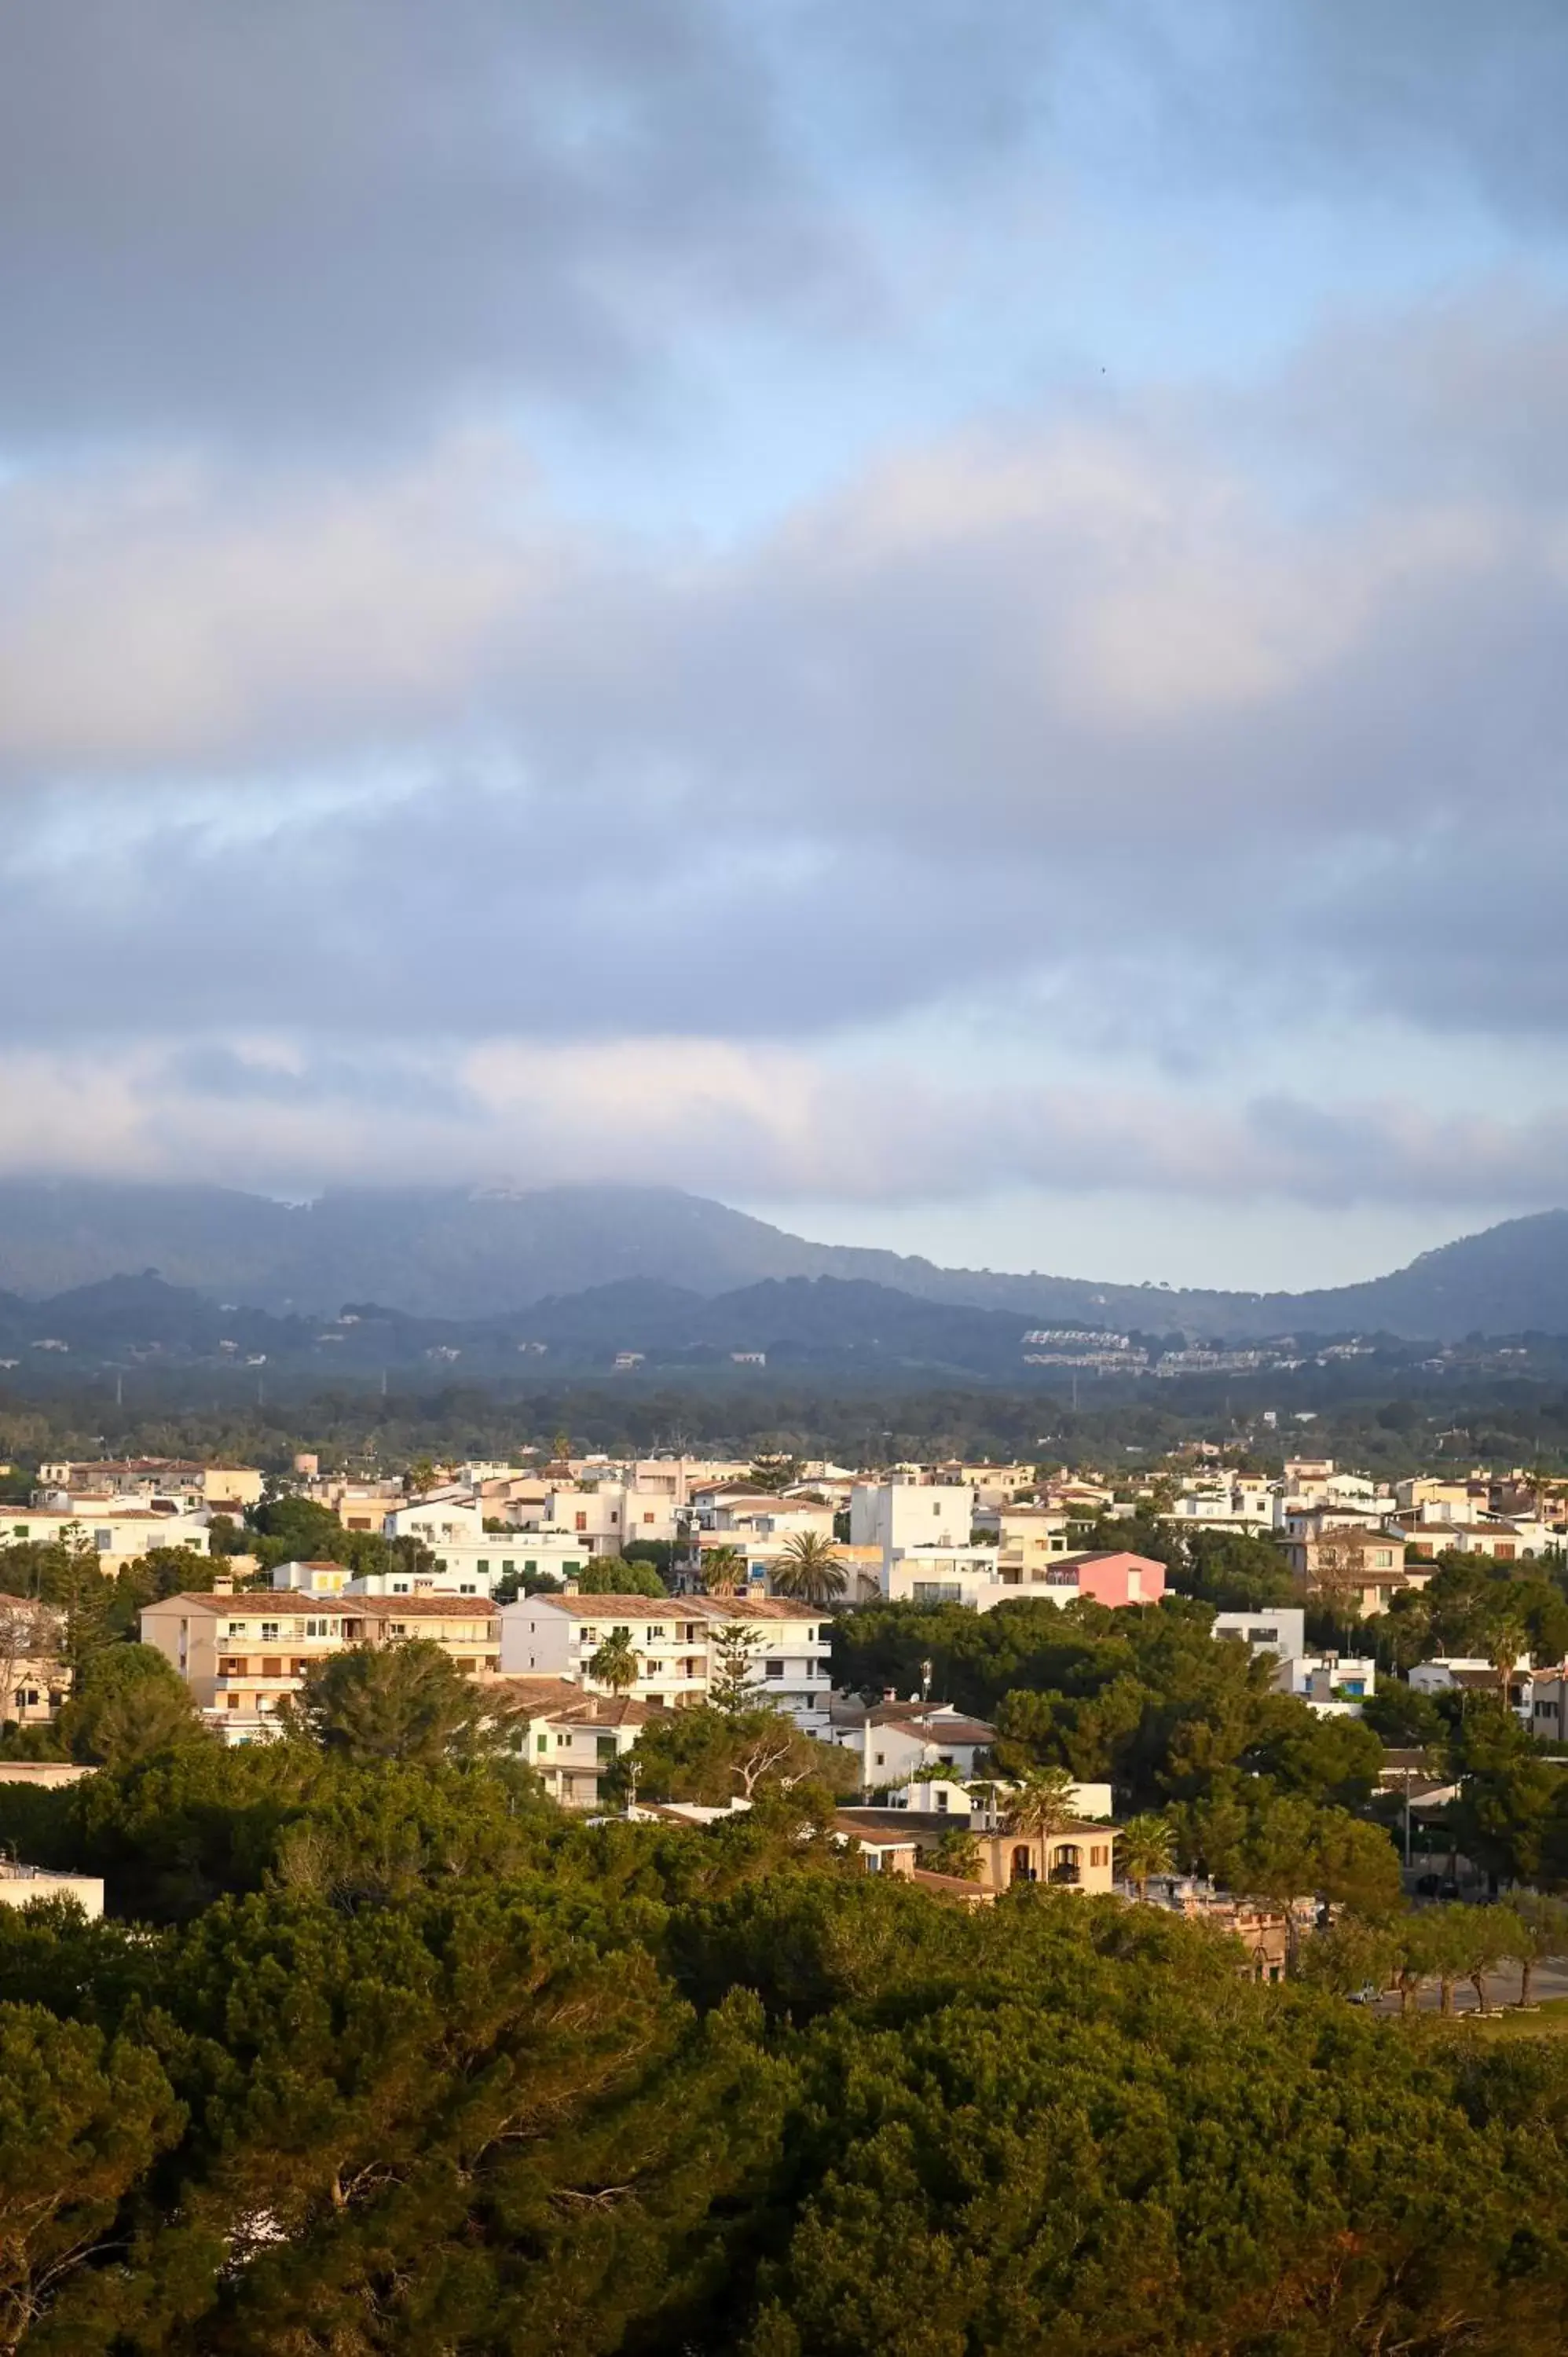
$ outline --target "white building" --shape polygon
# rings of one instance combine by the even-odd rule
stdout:
[[[934,1544],[914,1547],[885,1546],[881,1586],[883,1595],[893,1601],[929,1605],[957,1603],[983,1611],[1000,1599],[1025,1592],[1017,1579],[1004,1589],[998,1574],[999,1550],[994,1547]],[[1048,1575],[1042,1571],[1037,1577],[1044,1593]]]
[[[1305,1655],[1305,1607],[1291,1607],[1216,1614],[1212,1632],[1215,1638],[1230,1637],[1246,1643],[1253,1653],[1267,1652],[1284,1663]]]
[[[484,1536],[481,1506],[465,1491],[435,1492],[423,1499],[410,1500],[384,1512],[381,1534],[387,1538],[409,1537],[432,1549],[467,1540],[478,1540]]]
[[[521,1597],[501,1609],[500,1672],[504,1676],[564,1678],[592,1692],[610,1691],[592,1676],[591,1659],[616,1629],[627,1631],[639,1657],[632,1698],[656,1708],[689,1707],[705,1702],[721,1666],[716,1641],[724,1630],[743,1627],[753,1637],[752,1678],[757,1703],[786,1710],[803,1731],[827,1738],[829,1731],[831,1623],[809,1609],[782,1599],[589,1596]]]
[[[602,1800],[601,1780],[606,1770],[635,1745],[644,1727],[662,1713],[635,1699],[596,1694],[560,1678],[498,1680],[489,1690],[518,1712],[514,1723],[518,1752],[539,1775],[548,1796],[564,1808],[595,1810]]]
[[[1283,1662],[1273,1682],[1277,1690],[1305,1700],[1317,1717],[1360,1717],[1363,1701],[1376,1691],[1375,1661],[1369,1657],[1344,1656],[1334,1653],[1313,1654],[1304,1653]]]
[[[852,1492],[850,1505],[850,1544],[879,1546],[885,1551],[922,1547],[967,1548],[971,1540],[975,1511],[974,1491],[968,1483],[957,1484],[918,1481],[858,1482]]]

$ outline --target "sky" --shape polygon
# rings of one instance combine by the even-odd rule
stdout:
[[[878,1243],[975,1265],[1258,1287],[1355,1279],[1495,1220],[1568,1203],[1568,13],[1558,0],[54,0],[0,15],[0,1171],[209,1178],[295,1197],[342,1182],[675,1183],[829,1240]]]

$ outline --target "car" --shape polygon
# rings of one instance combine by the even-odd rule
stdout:
[[[1429,1872],[1417,1877],[1413,1886],[1415,1895],[1429,1898],[1438,1897],[1442,1879],[1437,1874]]]

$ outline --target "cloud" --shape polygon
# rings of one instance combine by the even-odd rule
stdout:
[[[683,0],[584,0],[570,9],[523,0],[271,0],[265,8],[209,6],[202,0],[61,0],[61,5],[7,11],[0,36],[0,274],[16,334],[0,388],[0,429],[16,443],[131,433],[355,439],[506,395],[520,382],[623,406],[639,379],[668,365],[673,334],[759,300],[785,312],[855,282],[854,256],[842,225],[830,239],[806,175],[785,161],[768,81],[723,11]]]
[[[207,462],[31,475],[0,494],[0,774],[19,799],[8,852],[16,903],[0,957],[12,1018],[75,1037],[177,1020],[199,969],[209,1019],[239,1027],[323,1017],[368,1031],[703,1032],[720,1007],[738,1037],[807,1036],[1033,980],[1047,1024],[1187,1057],[1290,1001],[1450,1026],[1558,1023],[1568,985],[1551,908],[1568,867],[1557,749],[1568,729],[1568,500],[1541,457],[1520,469],[1515,411],[1499,395],[1568,374],[1568,318],[1505,287],[1413,315],[1405,347],[1388,326],[1335,329],[1251,398],[1155,393],[1090,424],[1069,406],[912,444],[746,544],[708,551],[573,522],[505,438],[456,436],[399,466],[240,473]],[[1309,435],[1338,382],[1375,388],[1355,434]],[[1502,827],[1530,845],[1527,874],[1476,859]],[[1507,962],[1478,955],[1470,920],[1482,908],[1516,944]],[[1300,420],[1305,486],[1278,465],[1290,418]],[[1412,460],[1412,420],[1444,418],[1423,470]],[[59,972],[40,1007],[26,985],[50,955]]]
[[[0,1091],[29,1116],[5,1132],[0,1164],[5,1172],[86,1170],[164,1178],[204,1176],[291,1192],[375,1171],[381,1180],[507,1182],[532,1186],[636,1174],[639,1182],[693,1184],[730,1199],[822,1199],[871,1204],[963,1198],[983,1184],[1070,1195],[1087,1190],[1341,1207],[1369,1200],[1529,1210],[1560,1200],[1568,1171],[1568,1114],[1508,1122],[1482,1114],[1439,1115],[1396,1097],[1324,1108],[1284,1094],[1232,1106],[1115,1087],[946,1086],[887,1060],[837,1072],[786,1048],[747,1048],[724,1038],[652,1038],[564,1048],[522,1038],[367,1052],[272,1037],[46,1057],[19,1048],[0,1053]]]

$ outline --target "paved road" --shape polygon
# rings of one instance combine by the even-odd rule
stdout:
[[[1532,1983],[1532,1999],[1536,2001],[1568,1996],[1568,1962],[1558,1960],[1536,1966]],[[1520,1988],[1519,1967],[1511,1966],[1503,1972],[1487,1976],[1488,2005],[1495,2007],[1517,2003]],[[1468,1981],[1458,1983],[1454,1993],[1454,2013],[1472,2012],[1477,2009],[1476,1993]],[[1441,1995],[1434,1985],[1422,1989],[1412,2000],[1412,2009],[1437,2011]],[[1397,2014],[1400,2009],[1398,1996],[1380,1997],[1374,2009],[1382,2014]]]

